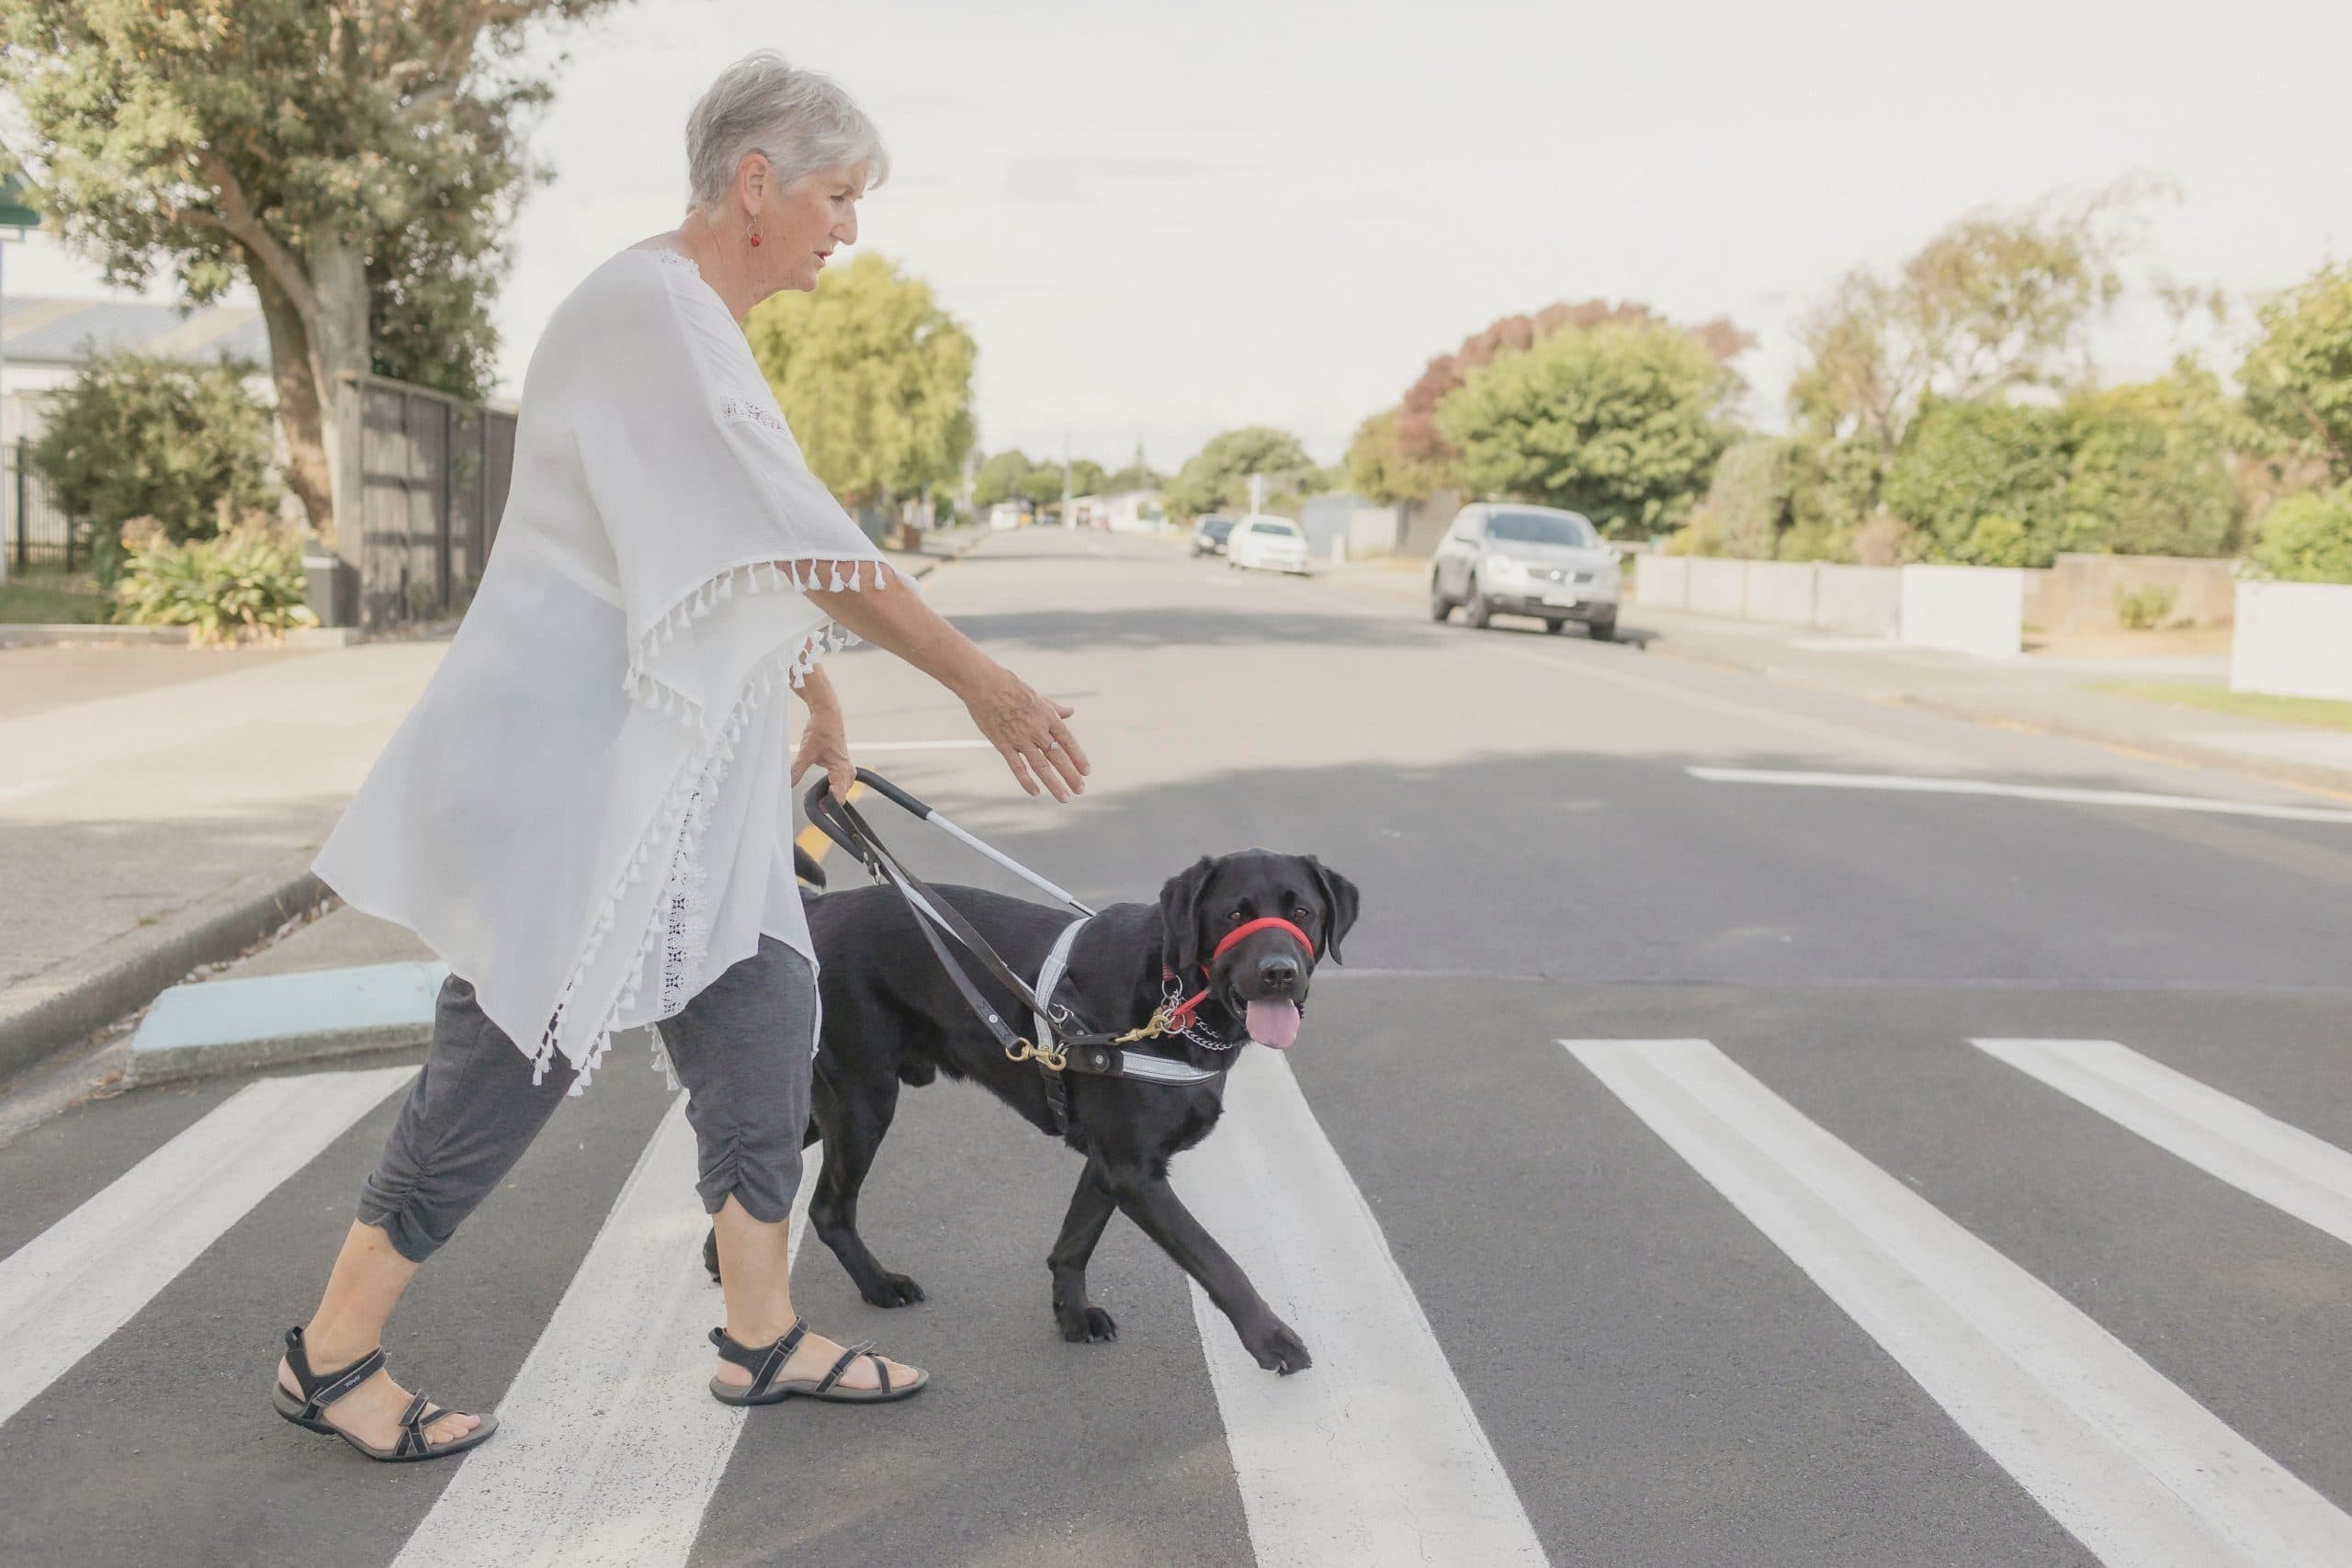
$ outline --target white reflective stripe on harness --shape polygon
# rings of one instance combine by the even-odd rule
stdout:
[[[1069,956],[1079,931],[1091,917],[1081,916],[1067,926],[1059,935],[1039,973],[1033,993],[1040,1003],[1051,1008],[1055,991],[1067,970]],[[1035,1032],[1033,1038],[1038,1046],[1046,1047],[1058,1038],[1048,1017],[1032,1010]]]
[[[1181,1061],[1133,1050],[1115,1050],[1116,1076],[1175,1085],[1196,1084],[1220,1077],[1221,1069],[1204,1069]],[[1064,928],[1041,968],[1033,992],[1037,1000],[1049,1008],[1053,1005],[1054,994],[1064,976],[1078,932],[1092,917],[1083,915]],[[1058,1036],[1050,1019],[1032,1010],[1035,1027],[1035,1043],[1041,1047],[1058,1045]]]
[[[1143,1053],[1129,1050],[1121,1052],[1121,1076],[1170,1084],[1189,1084],[1205,1081],[1219,1076],[1219,1070],[1199,1068],[1189,1064]]]

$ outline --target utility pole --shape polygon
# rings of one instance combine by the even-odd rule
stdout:
[[[1062,450],[1061,525],[1066,530],[1074,526],[1071,505],[1071,482],[1070,435],[1066,428]]]

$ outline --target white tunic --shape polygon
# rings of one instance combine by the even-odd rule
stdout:
[[[588,1078],[616,1032],[665,1019],[770,934],[815,961],[792,863],[791,725],[786,695],[828,649],[851,641],[798,589],[884,588],[897,575],[806,465],[737,323],[689,259],[668,250],[633,249],[605,262],[554,311],[524,381],[509,500],[481,582],[445,659],[314,861],[318,876],[354,907],[408,928],[475,988],[481,1010],[543,1070],[559,1051]]]

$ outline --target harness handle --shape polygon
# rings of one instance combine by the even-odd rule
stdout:
[[[1098,912],[1068,892],[954,823],[924,801],[879,774],[863,767],[855,768],[855,778],[918,818],[932,823],[991,861],[1044,891],[1079,913],[1091,916]],[[820,778],[808,789],[804,801],[809,819],[837,843],[874,869],[869,859],[854,841],[855,831],[842,821],[837,809],[846,806],[831,795],[830,780]]]

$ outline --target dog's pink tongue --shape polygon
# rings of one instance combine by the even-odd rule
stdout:
[[[1246,1023],[1249,1035],[1259,1043],[1286,1050],[1295,1043],[1300,1029],[1301,1014],[1295,1003],[1288,998],[1263,998],[1248,1002]]]

